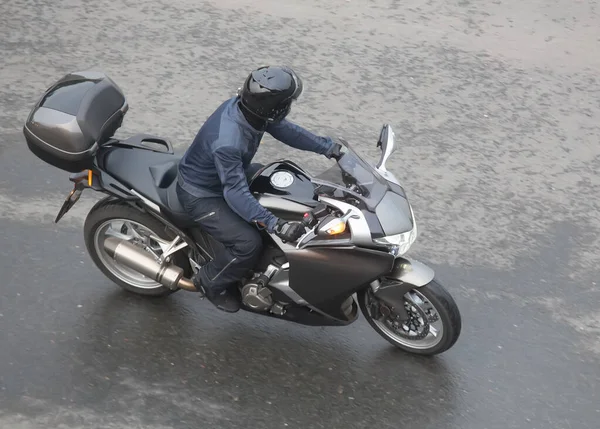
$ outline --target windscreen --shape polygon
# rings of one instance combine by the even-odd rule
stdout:
[[[374,168],[365,161],[351,148],[347,142],[342,141],[345,147],[345,152],[336,165],[333,166],[317,176],[313,177],[313,182],[319,184],[336,189],[340,189],[361,199],[366,203],[370,210],[374,210],[389,188],[388,182],[380,176]]]

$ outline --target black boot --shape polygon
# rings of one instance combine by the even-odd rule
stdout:
[[[210,288],[206,288],[201,285],[197,275],[194,275],[193,280],[195,287],[203,292],[208,300],[219,309],[226,312],[234,313],[240,310],[240,299],[238,295],[228,290],[227,289],[221,292],[216,292]]]
[[[205,294],[208,300],[214,304],[217,308],[223,311],[233,313],[239,311],[240,307],[240,299],[227,289],[219,293],[216,293],[209,289]]]

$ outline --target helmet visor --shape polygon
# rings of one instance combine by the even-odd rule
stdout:
[[[293,79],[295,83],[295,90],[292,96],[292,100],[296,101],[300,99],[304,91],[304,85],[302,79],[298,76],[292,70],[291,73]]]

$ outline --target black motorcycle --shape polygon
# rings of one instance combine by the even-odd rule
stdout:
[[[397,347],[416,354],[433,355],[449,349],[458,339],[461,328],[461,316],[453,298],[434,278],[434,271],[422,263],[403,257],[416,239],[417,229],[413,212],[404,191],[393,174],[386,170],[385,163],[394,150],[394,135],[390,126],[384,125],[377,144],[383,152],[375,168],[366,162],[343,140],[344,154],[332,168],[317,176],[313,176],[291,161],[272,162],[249,179],[250,190],[262,205],[282,219],[304,222],[306,233],[295,243],[284,243],[275,235],[263,231],[264,251],[257,265],[239,284],[243,310],[313,326],[348,325],[358,319],[359,307],[369,323],[381,336]],[[175,189],[179,157],[168,140],[143,134],[120,140],[113,137],[129,107],[124,94],[112,80],[102,73],[82,72],[67,75],[51,86],[33,108],[23,129],[29,149],[46,163],[70,172],[74,186],[59,212],[55,222],[62,218],[88,188],[106,194],[90,211],[85,221],[84,232],[87,250],[98,268],[111,280],[128,291],[143,295],[162,296],[182,289],[197,292],[189,277],[211,258],[220,244],[195,224],[184,211],[178,200]]]

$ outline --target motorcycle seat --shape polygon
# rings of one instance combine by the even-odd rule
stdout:
[[[176,193],[177,175],[177,166],[181,157],[175,154],[151,151],[137,148],[123,147],[113,147],[104,157],[104,167],[108,173],[152,202],[158,205],[169,220],[180,227],[192,226],[194,222],[181,205]]]

